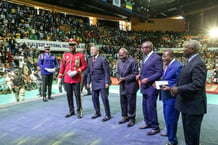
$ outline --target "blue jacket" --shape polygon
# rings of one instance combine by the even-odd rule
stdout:
[[[47,53],[43,53],[39,55],[38,62],[38,66],[39,66],[41,70],[41,74],[48,75],[53,74],[45,70],[45,68],[51,68],[49,69],[53,68],[57,69],[58,67],[58,62],[54,54],[50,54],[48,55]]]

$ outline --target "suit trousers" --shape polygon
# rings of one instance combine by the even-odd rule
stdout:
[[[47,75],[43,75],[42,73],[42,93],[43,97],[46,97],[47,87],[48,89],[48,97],[50,97],[51,96],[52,88],[53,74]]]
[[[203,117],[203,113],[202,115],[191,115],[183,113],[182,112],[182,117],[183,127],[185,139],[186,145],[199,145],[200,139],[200,133],[201,125]]]
[[[109,88],[105,89],[107,88],[101,88],[103,89],[96,90],[92,90],[92,99],[93,103],[96,113],[96,114],[100,114],[100,108],[99,97],[99,93],[101,93],[102,103],[103,101],[105,111],[105,115],[110,116],[111,116],[109,102],[108,96],[109,94]]]
[[[168,138],[169,141],[174,144],[178,144],[177,135],[176,136],[177,132],[177,126],[179,117],[179,113],[175,108],[175,98],[168,99],[162,98],[163,102],[163,109],[164,117],[166,125],[167,130]]]
[[[158,117],[157,116],[156,104],[157,96],[149,96],[145,94],[143,94],[143,103],[142,101],[143,110],[144,120],[147,125],[153,127],[151,128],[155,130],[159,129]]]
[[[121,110],[122,116],[128,116],[129,118],[130,119],[135,120],[136,110],[136,94],[131,94],[133,95],[120,95]]]
[[[80,89],[81,85],[81,83],[72,83],[74,84],[65,83],[65,87],[67,95],[67,97],[69,108],[70,111],[74,111],[74,105],[73,92],[75,95],[77,107],[77,113],[81,113],[82,111],[82,106],[81,93]]]

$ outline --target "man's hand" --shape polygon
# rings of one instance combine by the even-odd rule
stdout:
[[[147,84],[148,82],[148,78],[145,78],[141,80],[141,84]]]
[[[123,77],[122,76],[119,80],[119,84],[125,81],[125,78]]]
[[[136,75],[136,80],[139,80],[140,79],[140,75]]]
[[[109,86],[109,84],[105,84],[105,88],[108,88]]]
[[[71,78],[75,76],[77,73],[77,71],[68,71],[67,73]]]
[[[178,93],[178,87],[176,87],[174,86],[171,90],[171,92],[172,96],[176,96]]]
[[[59,78],[58,77],[57,85],[59,89],[61,86],[61,80],[63,79]]]

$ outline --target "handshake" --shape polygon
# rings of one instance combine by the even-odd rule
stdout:
[[[54,73],[56,69],[54,68],[45,68],[46,71],[52,73]]]

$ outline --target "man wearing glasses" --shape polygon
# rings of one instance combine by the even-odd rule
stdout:
[[[73,115],[75,115],[73,94],[74,92],[76,100],[77,108],[77,116],[78,118],[82,118],[82,109],[81,94],[81,90],[82,72],[83,71],[87,68],[87,64],[84,55],[76,51],[76,49],[79,44],[79,42],[75,39],[69,39],[68,41],[69,45],[69,49],[70,51],[63,54],[62,61],[58,77],[58,88],[61,84],[61,80],[64,75],[65,88],[67,93],[67,98],[69,107],[69,111],[66,115],[65,117],[67,118]]]

